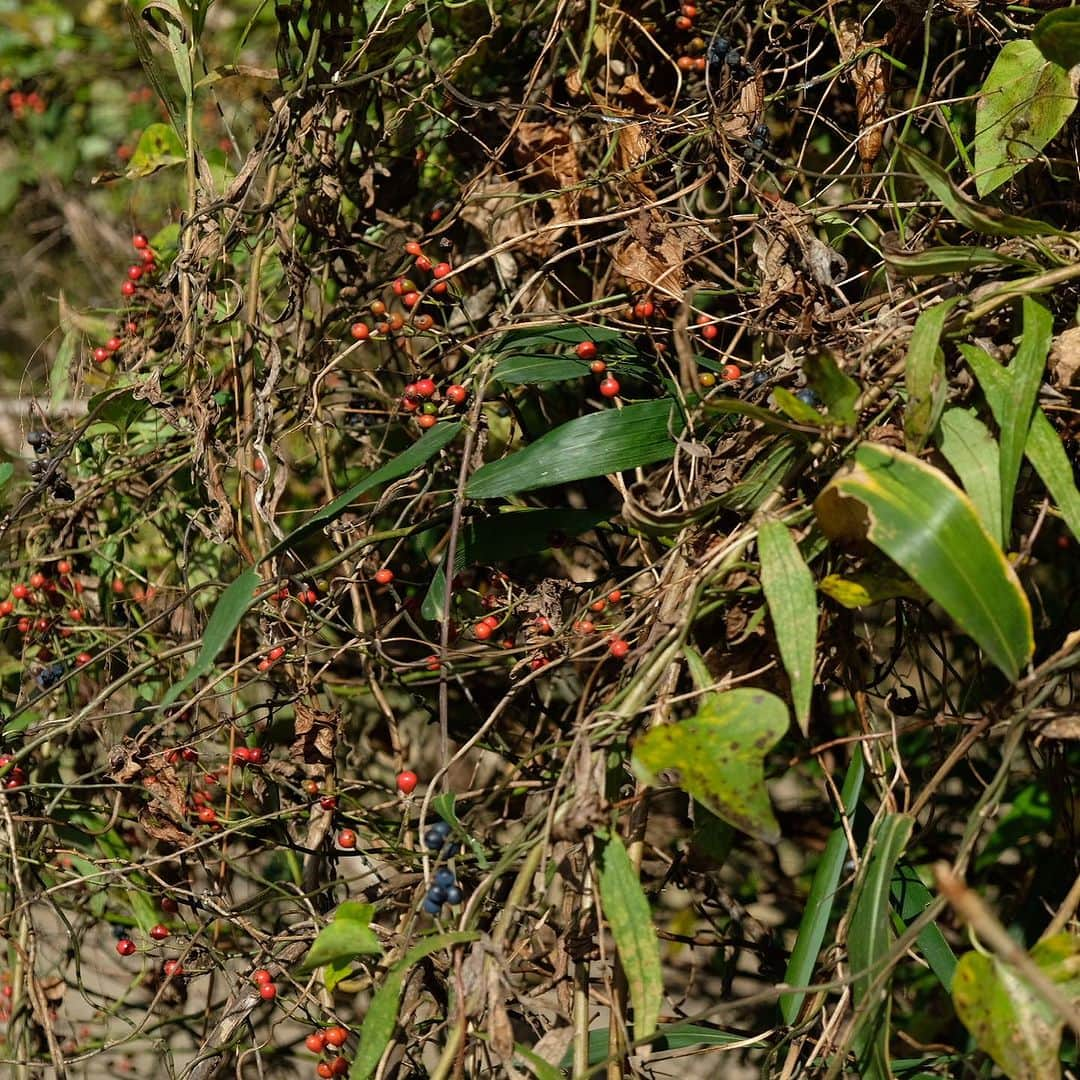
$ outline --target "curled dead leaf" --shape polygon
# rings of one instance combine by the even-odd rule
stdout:
[[[299,701],[294,706],[295,714],[294,739],[290,747],[290,757],[296,762],[325,769],[333,764],[341,717],[339,712],[328,713],[311,707]]]

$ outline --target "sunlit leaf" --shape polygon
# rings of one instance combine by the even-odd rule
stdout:
[[[1001,485],[999,467],[999,448],[985,425],[970,412],[960,409],[951,409],[943,414],[939,426],[940,450],[959,478],[964,489],[976,507],[984,524],[999,545],[1003,545],[1001,505]]]
[[[909,344],[905,362],[905,383],[908,395],[904,418],[905,439],[908,450],[918,454],[937,425],[946,400],[947,388],[944,360],[939,344],[944,323],[959,298],[952,298],[925,310],[918,317]]]
[[[156,123],[148,126],[141,134],[125,175],[130,179],[145,177],[169,166],[184,163],[186,159],[184,145],[171,124]]]

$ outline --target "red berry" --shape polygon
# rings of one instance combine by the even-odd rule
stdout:
[[[415,383],[415,391],[421,398],[430,398],[436,393],[436,385],[430,377],[423,377]]]
[[[30,590],[25,584],[19,583],[14,586],[12,590],[13,597],[18,600],[24,600],[28,598],[30,594]]]
[[[538,670],[546,666],[548,661],[545,657],[538,656],[530,660],[529,665],[532,670]]]
[[[618,395],[621,388],[619,383],[615,378],[608,376],[599,384],[599,391],[601,395],[610,398]]]
[[[619,638],[615,638],[610,642],[609,649],[612,656],[618,659],[622,659],[628,654],[630,647],[628,643],[623,639]]]
[[[410,291],[403,294],[402,299],[403,304],[408,308],[411,309],[415,307],[420,303],[421,297],[419,292],[415,291]]]
[[[305,600],[308,605],[315,605],[318,601],[318,593],[313,589],[308,589],[305,594]]]
[[[694,70],[695,66],[695,59],[688,55],[683,55],[678,57],[676,62],[680,70],[688,72]]]
[[[538,632],[542,634],[552,634],[552,627],[548,618],[544,616],[538,616],[535,620],[535,625]]]
[[[415,285],[409,278],[399,277],[392,284],[392,289],[396,295],[401,296],[408,292],[415,291]]]
[[[268,653],[267,658],[272,663],[277,661],[285,654],[286,650],[284,646],[276,646]]]
[[[602,598],[593,602],[590,606],[591,610],[598,613],[604,611],[607,605],[607,601]]]
[[[140,256],[144,264],[150,264],[154,262],[155,258],[154,252],[151,249],[147,248],[140,251]]]
[[[335,1025],[325,1029],[324,1035],[327,1045],[338,1048],[344,1045],[348,1038],[348,1030],[342,1026]]]
[[[355,832],[350,829],[343,829],[338,833],[337,842],[340,847],[347,849],[352,849],[356,847],[357,838]]]
[[[303,783],[303,788],[306,794],[310,796],[315,796],[319,794],[321,789],[319,783],[313,779],[309,779]]]
[[[127,937],[119,939],[116,943],[116,950],[120,956],[125,957],[132,955],[137,951],[137,947],[134,941]]]
[[[320,1032],[313,1032],[306,1037],[305,1041],[305,1045],[309,1051],[315,1054],[321,1054],[326,1045],[325,1040],[325,1036]]]
[[[275,985],[271,982],[265,982],[260,985],[259,990],[260,997],[264,1000],[273,1000],[277,995],[277,990]]]
[[[607,369],[606,362],[600,359],[595,359],[590,364],[590,370],[593,374],[600,375],[604,373]]]
[[[114,594],[119,595],[123,595],[126,591],[126,585],[122,578],[116,578],[112,583],[111,587]]]
[[[189,763],[193,763],[199,761],[199,752],[195,749],[191,747],[186,747],[181,750],[181,756],[184,761]]]
[[[598,352],[597,345],[592,341],[586,340],[579,343],[575,348],[575,352],[579,359],[589,361],[596,357]]]
[[[256,969],[252,974],[251,978],[255,983],[260,985],[272,982],[273,977],[267,969]]]
[[[385,315],[387,309],[385,303],[380,300],[375,300],[370,304],[369,309],[374,317],[379,317]]]
[[[131,264],[127,271],[127,277],[131,282],[138,281],[143,276],[144,270],[144,266],[137,264]]]
[[[173,897],[167,896],[163,896],[160,900],[159,905],[162,911],[167,913],[174,914],[178,911],[179,906],[177,902]]]
[[[376,571],[374,575],[374,579],[378,584],[383,585],[388,584],[394,580],[394,574],[392,570],[387,567],[383,567]]]
[[[414,321],[414,325],[417,330],[423,332],[430,330],[434,325],[434,318],[429,314],[420,314],[415,317]]]
[[[609,594],[608,599],[612,604],[617,604],[622,600],[623,596],[621,590],[616,589]]]
[[[255,765],[260,765],[265,763],[266,759],[266,753],[264,749],[260,747],[255,747],[248,750],[248,763]]]
[[[209,806],[203,806],[198,810],[197,817],[200,823],[205,824],[214,824],[217,820],[217,814],[213,807]]]
[[[396,332],[403,328],[405,320],[403,315],[399,312],[395,312],[390,317],[388,323],[389,330]]]
[[[250,756],[251,752],[249,748],[245,746],[237,746],[232,753],[232,761],[237,764],[246,764],[251,760]]]
[[[650,300],[641,300],[636,303],[634,309],[635,316],[640,319],[647,319],[652,317],[655,311],[655,304]]]
[[[409,795],[414,791],[418,783],[418,778],[415,772],[408,770],[400,773],[397,777],[397,788],[402,794]]]
[[[432,293],[440,295],[446,293],[448,289],[448,283],[444,281],[436,281],[432,286]]]
[[[163,966],[164,974],[168,977],[178,977],[184,974],[183,966],[179,960],[166,960]]]
[[[412,240],[414,241],[408,241],[404,246],[405,252],[413,256],[420,256],[422,253],[422,248],[419,242]]]
[[[57,564],[57,573],[63,576],[71,573],[72,569],[72,564],[66,560],[60,560]]]
[[[41,589],[45,583],[45,576],[40,572],[34,572],[31,576],[29,580],[31,588]]]
[[[93,350],[92,356],[94,361],[99,364],[104,362],[109,359],[110,353],[108,349],[99,346]]]
[[[446,395],[447,399],[453,404],[459,406],[467,400],[468,394],[466,387],[458,384],[453,384],[447,388]]]
[[[681,15],[675,19],[676,28],[683,31],[687,31],[693,28],[693,20],[685,16]]]
[[[579,633],[584,634],[591,634],[595,629],[595,624],[590,620],[581,620],[574,623],[574,630]]]
[[[417,422],[420,427],[424,429],[429,429],[437,424],[437,416],[426,414],[418,417]]]
[[[138,332],[138,324],[130,320],[126,325],[126,329],[127,333],[133,335]]]
[[[728,364],[723,367],[721,374],[726,381],[734,381],[742,377],[742,372],[738,365],[734,364]]]
[[[324,811],[329,812],[333,811],[337,806],[337,801],[336,797],[330,796],[324,796],[319,801],[320,808]]]
[[[420,270],[426,272],[432,270],[432,264],[430,259],[424,255],[419,255],[415,261],[415,267]]]
[[[369,338],[370,334],[370,328],[365,322],[357,322],[352,325],[350,331],[353,338],[357,340],[365,340]]]
[[[476,624],[473,629],[474,636],[479,640],[488,640],[492,635],[494,631],[491,625],[485,621],[481,621]]]
[[[323,1080],[330,1080],[333,1076],[333,1071],[331,1065],[326,1062],[320,1062],[317,1066],[316,1071],[316,1075]]]
[[[135,283],[129,280],[123,282],[121,286],[121,291],[124,296],[129,297],[134,296],[137,290]]]
[[[167,927],[159,923],[150,929],[149,933],[150,937],[157,941],[163,940],[169,936],[170,932]]]
[[[452,271],[451,263],[446,262],[441,262],[433,267],[432,273],[435,278],[440,279],[447,277]]]
[[[681,5],[681,14],[686,17],[692,19],[696,17],[698,13],[696,6],[689,3],[685,3]]]
[[[0,603],[0,617],[3,617],[12,614],[15,606],[11,600],[5,600]]]
[[[19,620],[17,627],[19,633],[25,634],[29,632],[31,625],[30,620],[24,617]]]
[[[349,1062],[343,1057],[338,1056],[331,1063],[331,1076],[345,1076],[349,1070]]]
[[[258,663],[257,667],[258,671],[263,672],[269,671],[271,669],[272,665],[268,658],[264,658]]]
[[[143,250],[149,246],[149,240],[144,234],[136,233],[132,239],[132,245],[137,250]]]
[[[711,323],[702,327],[702,336],[708,340],[714,340],[719,334],[719,329],[717,325]]]

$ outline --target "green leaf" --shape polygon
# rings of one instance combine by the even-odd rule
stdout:
[[[764,780],[764,758],[786,732],[790,722],[787,707],[781,699],[761,689],[740,688],[705,696],[696,716],[672,724],[655,726],[636,742],[631,762],[634,773],[646,784],[655,784],[660,774],[669,774],[671,781],[723,820],[746,833],[768,843],[778,843],[781,834],[770,804]]]
[[[262,582],[256,570],[248,569],[229,585],[219,599],[208,621],[203,637],[202,646],[194,664],[185,676],[171,687],[162,701],[163,707],[171,704],[198,679],[210,671],[219,652],[228,642],[244,615],[253,603],[255,594]]]
[[[467,523],[460,531],[455,554],[454,575],[471,566],[506,561],[547,550],[558,535],[570,538],[586,533],[611,516],[608,512],[587,510],[507,508],[488,519]],[[421,615],[430,620],[441,620],[444,608],[445,590],[445,567],[440,566],[434,575],[421,607]]]
[[[891,893],[895,916],[901,927],[906,927],[925,911],[934,899],[914,867],[901,862],[897,865],[891,884]],[[922,930],[916,940],[918,948],[947,993],[951,991],[957,960],[952,950],[936,923],[931,923]]]
[[[629,989],[634,1012],[634,1039],[646,1038],[655,1032],[663,996],[663,978],[658,941],[652,919],[649,905],[622,840],[615,834],[604,846],[599,884],[602,907],[612,933]]]
[[[818,617],[814,579],[789,531],[781,521],[763,521],[758,531],[758,544],[761,563],[761,581],[784,666],[790,680],[795,718],[804,735],[808,732],[809,716],[813,686]]]
[[[360,1032],[359,1046],[349,1074],[349,1080],[369,1080],[396,1028],[401,994],[408,969],[420,960],[437,951],[477,940],[481,935],[476,932],[469,931],[434,935],[423,939],[398,963],[391,968],[382,984],[374,993],[368,1006]]]
[[[516,1043],[513,1051],[532,1071],[537,1080],[563,1080],[563,1074],[561,1070],[550,1064],[529,1049]]]
[[[490,864],[484,847],[467,830],[456,813],[455,805],[456,797],[454,792],[445,792],[432,799],[432,808],[442,819],[450,824],[453,828],[455,836],[465,841],[472,851],[481,869],[487,869]]]
[[[846,608],[853,609],[869,606],[899,597],[925,602],[926,594],[906,578],[869,571],[859,571],[846,576],[834,574],[825,576],[818,583],[819,590]]]
[[[971,500],[940,471],[916,458],[878,443],[863,443],[857,450],[853,468],[835,477],[814,503],[823,530],[833,538],[869,539],[896,563],[969,634],[1011,681],[1032,656],[1034,644],[1030,604],[1012,567],[983,524]]]
[[[826,417],[812,406],[803,401],[784,387],[775,387],[772,396],[776,406],[797,423],[818,426],[824,426],[827,422]]]
[[[1026,40],[1016,40],[1007,43],[1001,50],[982,87],[976,106],[976,127],[973,145],[976,189],[980,196],[985,196],[1005,183],[1037,156],[1044,146],[1058,134],[1076,107],[1076,95],[1069,74],[1063,67],[1045,60],[1036,44]]]
[[[1075,481],[1072,467],[1060,438],[1041,408],[1036,407],[1029,430],[1025,453],[1056,503],[1068,527],[1075,537],[1080,541],[1080,494]],[[984,351],[976,346],[961,345],[960,350],[976,375],[994,415],[1003,414],[1010,406],[1006,399],[1009,383],[1005,370]]]
[[[50,398],[50,409],[57,411],[70,392],[71,366],[75,356],[79,339],[79,335],[72,329],[67,329],[63,336],[56,357],[49,370]]]
[[[267,552],[264,562],[285,548],[294,545],[301,539],[341,515],[359,498],[376,487],[404,476],[423,465],[455,438],[461,428],[460,422],[438,424],[429,430],[414,443],[384,465],[370,473],[316,513]]]
[[[912,253],[883,251],[883,258],[890,270],[901,277],[943,275],[969,272],[982,267],[992,266],[1013,267],[1036,267],[1033,263],[983,247],[951,246],[944,245]]]
[[[695,1046],[727,1046],[745,1041],[745,1035],[733,1033],[701,1023],[677,1023],[660,1026],[648,1044],[654,1051],[667,1051],[683,1049]],[[604,1027],[590,1029],[588,1040],[588,1058],[590,1066],[594,1066],[608,1059],[609,1029]],[[567,1050],[560,1065],[563,1070],[573,1069],[573,1046]]]
[[[466,493],[471,498],[480,499],[500,497],[634,468],[672,457],[675,449],[672,433],[681,423],[671,400],[658,400],[601,411],[574,419],[549,432],[527,447],[500,460],[484,465],[471,478]]]
[[[171,124],[155,123],[147,127],[141,134],[125,174],[128,179],[135,179],[148,176],[166,167],[184,163],[186,159],[185,148],[178,134]]]
[[[1014,236],[1035,236],[1056,234],[1061,231],[1046,222],[1011,215],[971,199],[954,186],[948,175],[937,163],[909,145],[903,144],[900,149],[933,193],[962,226],[987,235]]]
[[[552,346],[563,348],[588,340],[601,344],[625,341],[625,336],[621,331],[607,327],[570,323],[557,323],[547,327],[534,327],[508,331],[497,343],[494,350],[497,354],[532,351],[542,346]]]
[[[336,911],[333,921],[320,931],[302,964],[302,970],[307,971],[329,964],[351,961],[365,955],[381,955],[383,950],[370,925],[374,912],[374,905],[345,901]]]
[[[1046,59],[1067,70],[1080,63],[1080,8],[1071,7],[1051,11],[1040,19],[1032,32],[1032,41]]]
[[[148,410],[150,404],[144,399],[137,399],[130,388],[117,391],[106,391],[93,396],[88,403],[88,412],[94,415],[94,422],[112,425],[122,434]]]
[[[824,403],[830,419],[845,425],[853,425],[856,419],[854,405],[860,393],[859,385],[839,368],[834,357],[828,353],[814,353],[803,362],[803,369],[813,390]]]
[[[997,957],[972,951],[962,956],[957,964],[952,993],[957,1015],[979,1045],[1012,1080],[1056,1080],[1060,1075],[1060,1047],[1064,1019],[1032,989],[1030,985],[1013,967]],[[1080,985],[1076,973],[1080,964],[1080,938],[1068,933],[1061,933],[1038,943],[1030,952],[1031,959],[1074,1000],[1080,999]]]
[[[1052,337],[1053,317],[1049,311],[1033,299],[1025,297],[1023,301],[1023,332],[1015,357],[1005,372],[1007,378],[1006,391],[995,414],[999,426],[1002,534],[1007,544],[1010,533],[1014,493]]]
[[[12,477],[14,470],[12,462],[0,462],[0,490],[4,487]]]
[[[816,869],[784,978],[785,983],[794,986],[806,986],[811,983],[816,963],[829,923],[842,871],[848,857],[848,832],[839,821],[827,840],[824,851]],[[851,820],[858,804],[865,769],[862,754],[855,753],[849,763],[840,798],[844,816]],[[796,1021],[805,996],[805,991],[781,995],[779,1005],[784,1022],[790,1025]]]
[[[530,384],[565,381],[584,377],[589,374],[589,365],[580,359],[556,355],[541,355],[523,354],[509,356],[499,362],[493,372],[493,378],[506,385]]]
[[[945,321],[959,298],[954,297],[921,312],[914,327],[905,360],[905,381],[908,397],[904,421],[906,449],[914,453],[920,452],[936,427],[946,400],[947,386],[944,361],[939,342]]]
[[[891,814],[882,819],[872,838],[872,848],[861,885],[849,906],[848,949],[854,1002],[857,1009],[865,1010],[856,1027],[854,1043],[860,1057],[859,1075],[869,1080],[891,1076],[888,1051],[888,1017],[890,996],[886,979],[871,995],[871,988],[881,974],[880,963],[889,950],[892,938],[890,915],[891,883],[895,866],[906,845],[914,823],[912,817],[902,814]]]
[[[1001,486],[999,466],[999,448],[986,426],[971,413],[962,409],[951,409],[944,413],[939,424],[940,450],[955,472],[979,513],[988,531],[1000,546],[1004,546],[1001,509]]]

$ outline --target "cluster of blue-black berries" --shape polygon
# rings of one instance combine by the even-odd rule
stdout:
[[[422,904],[423,911],[434,916],[439,914],[444,904],[457,905],[463,901],[463,893],[453,871],[446,867],[441,867],[435,872],[434,880]],[[451,827],[446,821],[437,821],[426,830],[424,837],[424,846],[440,860],[448,860],[454,857],[460,849],[460,844],[450,840]]]

